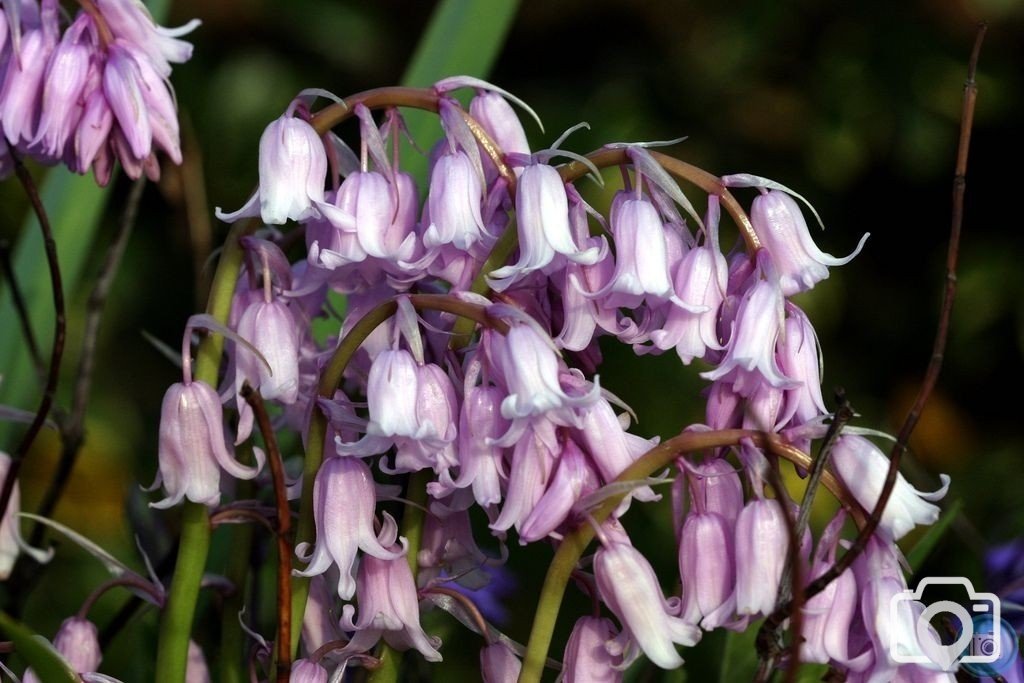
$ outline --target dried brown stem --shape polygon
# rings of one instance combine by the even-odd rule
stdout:
[[[51,283],[54,311],[54,329],[53,342],[45,386],[35,417],[11,456],[11,461],[0,491],[0,518],[5,514],[23,461],[43,426],[51,409],[59,376],[60,365],[65,343],[66,327],[65,306],[62,281],[55,241],[48,216],[31,175],[18,158],[14,158],[15,172],[25,191],[38,220],[43,236],[44,249]]]
[[[809,599],[823,590],[847,569],[863,552],[877,528],[896,482],[899,470],[899,463],[931,393],[935,387],[943,362],[956,290],[956,273],[963,216],[963,203],[966,184],[967,161],[977,92],[975,77],[980,50],[987,28],[984,23],[978,27],[968,67],[968,76],[965,82],[958,151],[953,182],[951,227],[946,264],[945,285],[938,323],[931,356],[918,394],[899,432],[891,453],[888,472],[877,502],[869,518],[848,550],[822,575],[806,587],[805,598]],[[791,600],[785,607],[788,612],[793,606]]]
[[[792,659],[798,661],[801,635],[795,623],[803,618],[801,609],[804,603],[803,583],[793,570],[799,567],[792,554],[784,570],[774,612],[766,618],[761,627],[757,640],[761,647],[762,666],[759,670],[771,671],[778,653],[780,642],[778,630],[791,613],[793,614],[794,632]],[[815,495],[825,472],[831,452],[837,438],[854,413],[841,388],[836,393],[838,406],[810,470],[807,483],[798,514],[793,527],[795,537],[800,539],[806,531]],[[795,668],[788,669],[786,679]]]
[[[40,517],[49,517],[58,503],[72,471],[84,440],[84,427],[88,400],[91,388],[100,328],[106,303],[136,221],[138,210],[145,184],[145,178],[141,178],[132,185],[117,232],[107,252],[86,306],[86,316],[81,356],[73,390],[71,412],[59,422],[62,444],[62,452],[55,472],[37,512]],[[40,545],[46,527],[36,522],[30,537],[30,545]]]
[[[279,683],[287,683],[290,677],[291,661],[291,564],[292,548],[288,537],[291,530],[291,513],[287,497],[287,486],[285,481],[282,458],[270,420],[260,394],[247,383],[242,386],[241,395],[254,411],[256,421],[263,438],[273,481],[277,514],[278,584],[277,604],[278,608],[278,632],[276,640],[276,678]]]

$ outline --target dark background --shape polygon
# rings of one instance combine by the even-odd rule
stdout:
[[[1020,139],[1024,5],[1007,0],[964,2],[618,2],[524,2],[490,79],[526,100],[544,120],[546,133],[526,124],[534,148],[546,147],[566,128],[584,119],[593,129],[574,134],[566,147],[582,154],[608,141],[688,138],[670,151],[717,174],[748,172],[777,179],[812,200],[827,226],[818,243],[833,255],[849,254],[864,231],[872,234],[861,256],[799,300],[817,327],[825,360],[825,389],[842,385],[868,427],[896,432],[928,360],[941,290],[963,79],[977,20],[991,24],[979,67],[979,95],[969,170],[958,298],[944,373],[912,444],[908,475],[921,489],[934,490],[939,471],[955,477],[946,504],[962,498],[966,509],[919,575],[965,575],[985,586],[980,559],[987,545],[1024,535],[1024,476],[1019,398],[1024,315],[1018,206]],[[184,320],[201,306],[205,259],[227,230],[212,217],[213,206],[236,209],[255,186],[259,134],[301,87],[324,87],[341,96],[398,82],[431,10],[432,2],[175,2],[168,26],[198,15],[205,23],[193,35],[195,57],[172,76],[183,118],[188,177],[168,168],[158,190],[151,187],[107,316],[86,449],[58,518],[104,543],[127,560],[135,552],[125,510],[142,525],[173,524],[173,516],[151,516],[136,485],[150,482],[156,468],[156,427],[162,393],[178,374],[139,334],[142,329],[177,348]],[[681,367],[674,356],[636,359],[609,346],[601,383],[633,405],[643,433],[671,436],[686,424],[703,420],[698,369]],[[65,545],[25,615],[30,624],[49,636],[103,575],[97,564]],[[149,614],[116,640],[103,671],[137,681],[150,662],[154,619]],[[536,584],[549,553],[541,548],[521,586],[509,634],[524,640]],[[42,443],[25,468],[27,509],[55,459],[51,443]],[[2,234],[14,235],[24,205],[10,180],[3,188]],[[671,573],[672,556],[654,534],[667,528],[667,517],[654,515],[651,539],[639,539]],[[122,597],[106,597],[95,614],[101,623]],[[117,207],[129,188],[122,178],[110,206]],[[111,210],[100,238],[111,235],[117,214]],[[600,205],[615,188],[589,195]],[[80,312],[86,293],[80,291],[70,301]],[[461,641],[450,634],[446,659]],[[0,333],[17,334],[12,320]],[[726,227],[724,245],[736,235]]]

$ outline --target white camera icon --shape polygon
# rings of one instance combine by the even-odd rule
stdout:
[[[995,594],[975,591],[971,582],[965,577],[929,577],[922,580],[915,590],[908,589],[895,594],[890,599],[890,624],[893,630],[893,637],[889,647],[891,660],[896,663],[910,663],[931,666],[937,665],[944,671],[955,671],[957,664],[993,664],[1001,657],[1001,603]],[[932,585],[959,585],[965,588],[970,611],[960,604],[945,599],[923,607],[921,601],[925,588]],[[930,622],[938,614],[951,614],[959,620],[962,629],[954,643],[942,644]],[[974,616],[986,615],[985,624],[991,624],[992,633],[974,634]]]

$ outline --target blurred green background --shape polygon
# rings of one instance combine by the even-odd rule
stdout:
[[[873,233],[862,255],[799,300],[817,327],[825,359],[825,389],[843,385],[864,426],[896,431],[928,360],[941,287],[962,86],[976,21],[991,23],[979,69],[979,95],[969,172],[958,298],[945,370],[912,444],[908,475],[921,489],[935,489],[939,471],[955,478],[945,505],[962,499],[965,508],[919,575],[965,575],[984,586],[980,557],[986,545],[1024,535],[1024,436],[1016,402],[1024,343],[1024,256],[1015,199],[1019,175],[1008,167],[1018,159],[1024,99],[1024,4],[1012,0],[822,3],[793,0],[748,3],[572,0],[558,3],[523,2],[489,79],[526,100],[545,122],[546,133],[526,124],[534,148],[547,146],[568,126],[588,120],[592,130],[575,133],[566,147],[582,153],[610,141],[688,138],[670,151],[717,174],[748,172],[773,178],[799,191],[816,205],[828,228],[818,243],[834,255],[848,254],[864,231]],[[146,191],[139,220],[104,323],[96,384],[88,419],[88,441],[57,517],[136,564],[134,532],[157,560],[167,552],[164,527],[174,528],[174,515],[150,515],[137,484],[151,482],[156,470],[156,428],[161,396],[179,374],[141,335],[143,330],[176,348],[186,316],[202,307],[209,254],[227,232],[212,216],[214,205],[234,210],[256,185],[257,143],[263,129],[302,87],[323,87],[341,96],[399,82],[434,3],[224,0],[174,2],[167,25],[201,17],[194,58],[172,75],[182,115],[186,164]],[[601,383],[634,406],[642,433],[668,435],[703,418],[697,369],[680,367],[675,356],[636,359],[607,345]],[[65,542],[23,614],[27,622],[48,637],[104,575],[99,565]],[[149,613],[115,638],[103,671],[126,680],[149,679],[155,621]],[[509,635],[523,641],[548,550],[541,548],[513,566],[533,566],[514,599]],[[23,476],[25,509],[32,509],[56,459],[55,441],[43,439],[31,455]],[[662,541],[671,526],[666,514],[647,513],[650,533],[637,539],[671,578],[674,553]],[[0,236],[16,241],[26,205],[15,182],[0,186]],[[85,271],[94,273],[129,186],[122,177],[115,186]],[[75,368],[86,288],[71,288],[68,370]],[[713,642],[691,657],[698,667],[714,666],[722,642]],[[106,596],[94,613],[102,626],[125,597]],[[0,335],[18,340],[17,321],[4,319]],[[616,188],[590,194],[599,205]],[[450,646],[443,653],[458,666],[461,661]]]

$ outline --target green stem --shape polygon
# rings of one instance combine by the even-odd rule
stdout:
[[[207,509],[202,503],[185,502],[182,513],[182,531],[178,556],[171,588],[161,619],[156,664],[156,683],[180,683],[185,680],[189,640],[202,576],[210,544],[210,528]]]
[[[235,586],[235,591],[224,600],[221,612],[221,626],[219,676],[218,680],[224,683],[248,683],[249,675],[243,664],[243,656],[246,636],[243,631],[238,616],[244,606],[250,565],[251,548],[255,532],[254,524],[229,525],[227,546],[231,549],[225,568],[225,577]],[[239,481],[237,491],[238,498],[243,500],[255,497],[255,488],[252,481]],[[254,460],[247,443],[246,452],[238,459],[245,464],[252,464]]]
[[[182,683],[185,679],[189,642],[199,589],[209,550],[211,530],[206,506],[186,501],[182,514],[182,528],[179,551],[166,605],[161,618],[156,665],[156,683]],[[240,238],[252,230],[252,225],[249,221],[235,224],[229,234],[212,283],[207,312],[221,322],[226,323],[243,257],[243,250],[239,243]],[[224,344],[223,336],[211,334],[203,340],[198,350],[194,370],[194,378],[216,387],[220,358]]]

